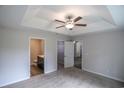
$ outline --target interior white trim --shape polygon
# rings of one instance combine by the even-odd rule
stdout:
[[[102,76],[115,80],[122,82],[124,82],[124,80],[114,77],[110,76],[97,72],[95,72],[85,68],[83,68],[83,71],[85,71],[96,74]]]
[[[44,72],[46,73],[44,74],[47,74],[58,70],[56,69],[53,70]]]
[[[30,79],[30,76],[28,77],[14,81],[2,84],[0,87],[2,87],[12,84],[22,81],[29,79]]]

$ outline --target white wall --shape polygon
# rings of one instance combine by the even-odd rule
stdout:
[[[29,55],[29,37],[32,37],[45,38],[46,42],[45,52],[46,54],[45,71],[45,73],[48,73],[57,70],[57,52],[56,54],[57,46],[57,40],[61,39],[62,40],[67,40],[68,38],[67,36],[59,35],[57,35],[54,33],[31,29],[23,30],[4,29],[0,29],[0,86],[1,86],[9,84],[26,79],[28,79],[30,76],[30,68]]]
[[[83,34],[85,35],[73,37],[74,40],[83,40],[83,58],[83,70],[85,70],[102,75],[112,78],[117,80],[124,81],[124,31],[120,31],[119,29],[116,29],[116,31],[110,30],[112,31],[104,32],[95,33]]]
[[[21,30],[5,29],[0,29],[0,86],[6,85],[12,83],[26,79],[30,78],[29,66],[30,68],[29,61],[29,37],[34,37],[45,38],[46,40],[46,55],[45,72],[48,73],[57,70],[57,41],[60,40],[70,40],[70,37],[65,36],[61,35],[57,35],[54,33],[52,33],[34,29]],[[97,73],[116,79],[124,81],[124,73],[123,75],[124,67],[124,32],[119,30],[117,31],[103,32],[97,33],[85,34],[81,36],[74,37],[73,39],[80,41],[84,40],[83,41],[83,45],[84,49],[83,48],[84,53],[83,58],[83,69]]]

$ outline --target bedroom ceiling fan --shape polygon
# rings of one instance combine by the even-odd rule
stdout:
[[[64,24],[55,28],[57,29],[63,27],[68,28],[66,29],[72,30],[74,26],[81,26],[86,27],[88,25],[86,24],[77,24],[76,22],[82,19],[82,17],[78,16],[77,18],[73,19],[73,16],[67,16],[66,19],[66,21],[63,21],[55,19],[56,22],[59,22]]]

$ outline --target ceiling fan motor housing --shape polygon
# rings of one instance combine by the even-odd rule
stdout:
[[[66,23],[66,25],[70,24],[74,24],[73,20],[67,20]]]
[[[64,18],[71,20],[69,19],[73,19],[74,16],[72,15],[68,15]]]

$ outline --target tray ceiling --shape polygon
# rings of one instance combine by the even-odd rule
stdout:
[[[63,34],[69,35],[72,36],[81,34],[89,32],[99,31],[107,29],[115,28],[116,26],[109,11],[106,7],[107,6],[84,6],[52,6],[46,5],[48,6],[29,6],[23,18],[22,25],[34,28],[36,28],[44,30],[58,33]],[[66,16],[71,14],[75,17],[76,17],[80,16],[84,18],[77,23],[86,23],[87,25],[87,27],[74,27],[73,30],[69,30],[65,28],[62,28],[56,29],[56,26],[59,26],[63,24],[61,23],[56,22],[53,20],[57,19],[62,20],[64,21]]]

